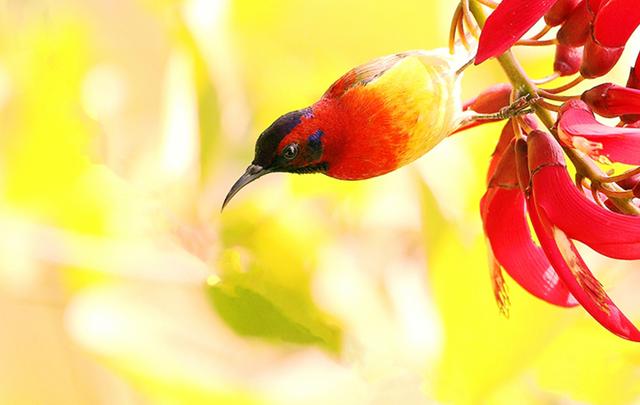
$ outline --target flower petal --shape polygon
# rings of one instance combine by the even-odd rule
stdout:
[[[585,0],[585,2],[587,6],[587,8],[594,17],[599,10],[599,9],[610,0]]]
[[[499,56],[507,50],[516,42],[552,7],[556,0],[503,0],[488,18],[480,36],[478,50],[475,60],[476,65],[492,57]]]
[[[614,47],[606,47],[596,42],[592,35],[589,35],[584,46],[582,64],[580,68],[580,72],[583,77],[590,79],[596,78],[607,74],[616,64],[620,58],[624,50],[624,46]]]
[[[640,88],[640,52],[639,52],[636,59],[634,66],[630,69],[629,77],[626,85],[627,87],[636,89]]]
[[[553,221],[545,215],[545,210],[536,210],[537,196],[534,189],[534,195],[528,199],[528,204],[530,218],[543,250],[561,279],[578,302],[603,326],[620,337],[634,341],[640,341],[640,332],[612,301],[604,291],[601,285],[588,268],[567,235],[558,228],[552,225]]]
[[[586,2],[582,2],[570,13],[567,19],[558,32],[556,36],[560,44],[573,47],[580,47],[584,45],[589,35],[590,24],[593,18],[593,16],[589,13]]]
[[[610,83],[604,83],[582,93],[581,99],[596,113],[604,117],[611,118],[627,114],[640,114],[640,90],[621,86]]]
[[[529,229],[525,216],[525,200],[521,189],[490,188],[481,200],[482,216],[485,231],[495,258],[498,262],[512,278],[526,290],[533,295],[552,304],[560,306],[573,306],[578,303],[571,295],[566,286],[551,266],[542,249],[534,244]]]
[[[501,108],[509,106],[512,89],[511,85],[507,83],[498,83],[484,90],[476,97],[466,102],[463,107],[463,111],[471,110],[483,114],[490,114],[499,112]]]
[[[563,162],[558,162],[557,155],[562,153],[559,145],[550,135],[541,131],[533,131],[528,138],[529,150],[529,167],[532,174],[532,189],[535,196],[538,210],[570,238],[581,241],[600,253],[613,258],[624,259],[640,259],[640,217],[625,215],[613,212],[599,206],[585,197],[575,186]],[[538,157],[533,159],[532,151]],[[553,157],[545,160],[545,156]]]
[[[496,259],[490,246],[487,247],[489,258],[490,272],[492,284],[492,288],[494,292],[494,297],[501,313],[505,316],[508,317],[510,301],[508,293],[500,264]]]
[[[550,9],[545,15],[544,18],[547,25],[554,27],[559,25],[563,23],[568,17],[573,10],[580,4],[582,0],[558,0]]]
[[[563,143],[567,146],[576,148],[588,154],[594,159],[603,156],[612,161],[629,164],[640,164],[640,128],[628,127],[611,127],[598,122],[589,108],[583,101],[573,100],[563,105],[557,124],[559,135]]]
[[[492,180],[493,177],[505,151],[509,149],[508,148],[513,146],[511,142],[515,138],[514,127],[510,119],[505,124],[502,130],[500,137],[492,155],[487,173],[487,183],[489,184]]]
[[[624,46],[633,32],[640,23],[640,9],[637,0],[610,0],[602,4],[596,15],[593,26],[593,34],[598,43],[607,47],[619,47]]]
[[[578,72],[582,62],[583,52],[583,48],[579,47],[572,47],[560,44],[556,45],[556,51],[554,61],[554,71],[559,73],[562,76],[572,75]]]

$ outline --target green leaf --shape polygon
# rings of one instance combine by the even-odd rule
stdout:
[[[305,345],[315,345],[333,353],[339,353],[342,345],[342,333],[339,323],[319,308],[313,300],[311,289],[317,258],[317,250],[325,238],[323,228],[310,217],[300,218],[301,213],[294,209],[284,210],[276,215],[246,204],[225,212],[222,234],[223,245],[227,247],[221,256],[218,268],[219,282],[208,288],[208,294],[215,309],[228,326],[240,335],[263,338],[272,342],[283,342]]]
[[[300,285],[295,288],[277,283],[276,279],[270,278],[267,272],[255,268],[245,273],[228,269],[224,270],[221,281],[213,286],[208,287],[209,296],[218,313],[234,331],[243,336],[261,337],[276,342],[284,342],[307,345],[316,345],[337,354],[341,347],[341,332],[336,322],[319,310],[311,300],[309,285]],[[232,251],[226,255],[233,255]]]

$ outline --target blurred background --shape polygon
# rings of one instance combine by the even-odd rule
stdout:
[[[489,158],[502,126],[490,124],[449,138],[414,165],[366,182],[341,182],[319,175],[270,175],[244,189],[221,215],[220,206],[226,192],[252,159],[255,139],[279,114],[311,104],[338,77],[354,66],[384,54],[410,49],[445,46],[454,1],[282,0],[0,0],[0,404],[393,404],[640,404],[640,347],[607,333],[580,308],[563,310],[538,301],[507,279],[511,302],[509,318],[501,315],[494,301],[478,208]],[[640,320],[638,263],[609,261],[585,250],[588,261],[618,303],[632,319]],[[469,70],[463,86],[467,99],[489,85],[505,80],[494,61]],[[520,53],[533,77],[549,75],[552,50]],[[616,73],[624,82],[627,66]]]

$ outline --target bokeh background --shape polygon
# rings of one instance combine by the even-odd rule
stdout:
[[[508,279],[511,304],[508,318],[501,315],[494,301],[478,209],[489,158],[501,126],[493,123],[450,138],[414,165],[366,182],[341,182],[318,175],[269,175],[243,190],[222,215],[219,208],[227,190],[251,160],[256,135],[282,113],[308,105],[347,69],[378,56],[408,49],[442,47],[446,42],[454,1],[284,0],[0,0],[0,404],[195,404],[640,404],[640,347],[609,334],[579,308],[564,311],[536,300]],[[586,250],[589,263],[630,318],[640,320],[638,263],[609,261]],[[470,70],[464,82],[465,98],[504,79],[494,61]],[[551,49],[520,52],[533,78],[549,74]],[[626,66],[615,74],[624,81]]]

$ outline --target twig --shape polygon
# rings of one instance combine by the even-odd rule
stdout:
[[[556,88],[546,89],[541,89],[548,93],[556,94],[561,93],[574,87],[586,79],[584,77],[580,75],[570,82],[564,85],[560,86]]]

